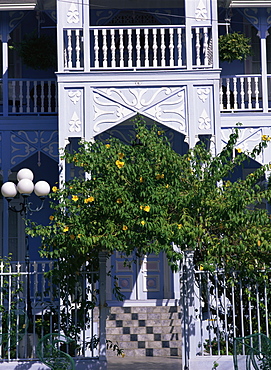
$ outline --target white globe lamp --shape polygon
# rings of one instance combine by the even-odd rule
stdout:
[[[17,187],[18,192],[23,195],[29,195],[33,192],[34,188],[34,184],[33,183],[30,179],[24,178],[18,182]]]
[[[23,179],[28,179],[32,181],[33,181],[34,177],[33,173],[30,169],[26,168],[22,168],[24,169],[19,170],[17,174],[17,180],[19,181]]]
[[[17,189],[15,184],[12,182],[7,182],[2,185],[1,190],[2,195],[6,198],[11,198],[15,197],[17,193]]]
[[[35,194],[39,197],[44,198],[49,194],[50,190],[50,185],[45,181],[38,181],[35,185],[34,190]]]

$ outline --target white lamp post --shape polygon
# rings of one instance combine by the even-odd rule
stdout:
[[[9,210],[19,213],[23,216],[26,224],[28,215],[41,210],[44,206],[44,201],[46,197],[50,191],[50,185],[45,181],[39,181],[34,185],[33,181],[34,177],[33,172],[26,168],[22,168],[17,174],[17,178],[18,182],[17,186],[12,182],[7,182],[2,185],[1,190],[2,195],[7,199],[9,205],[8,206]],[[29,247],[29,243],[28,236],[26,233],[25,238],[25,250],[26,248],[25,260],[27,272],[27,287],[26,310],[29,319],[32,320],[32,315],[30,293],[30,268]],[[23,203],[20,204],[21,208],[19,210],[10,204],[11,200],[18,194],[16,193],[20,193],[23,197]],[[41,200],[41,205],[35,208],[31,208],[32,203],[28,201],[29,196],[34,192]]]

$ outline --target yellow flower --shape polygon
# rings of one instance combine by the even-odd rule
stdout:
[[[159,175],[161,174],[157,174],[156,177],[156,179],[163,179],[164,178],[164,174]]]
[[[241,148],[237,148],[237,151],[238,153],[242,153],[242,149]]]
[[[158,135],[162,135],[163,131],[158,131],[158,133],[157,131]]]
[[[191,158],[189,157],[186,159],[189,161],[191,161]]]
[[[125,357],[125,353],[123,353],[121,355],[123,359]]]
[[[75,239],[75,235],[71,234],[70,237],[71,240],[74,240]]]
[[[260,248],[261,245],[261,241],[259,239],[257,243]]]
[[[143,210],[144,208],[143,204],[142,206],[141,204],[140,209]]]
[[[119,160],[118,160],[114,163],[116,164],[118,168],[122,168],[124,166],[124,162],[123,162]]]
[[[268,136],[266,135],[262,135],[262,139],[263,141],[267,141],[268,140]]]
[[[169,184],[168,184],[164,187],[169,188]]]
[[[145,225],[145,221],[143,219],[141,222],[142,225]]]
[[[140,177],[140,181],[142,184],[143,180],[143,177]]]
[[[55,186],[53,186],[52,189],[53,192],[57,192],[58,188]]]
[[[123,225],[122,229],[125,231],[129,228],[125,225]]]
[[[68,225],[67,227],[66,225],[63,230],[63,232],[67,232],[69,229]]]
[[[49,218],[50,221],[53,221],[54,220],[54,216],[52,215],[50,215]]]
[[[200,265],[200,271],[203,271],[204,269],[203,265]]]
[[[181,229],[182,228],[182,224],[178,224],[178,229]]]
[[[82,234],[78,234],[77,237],[80,238],[82,237]]]
[[[106,144],[105,146],[106,148],[110,148],[110,144]]]
[[[145,206],[144,209],[144,211],[149,212],[150,210],[150,206]]]
[[[89,202],[93,202],[95,200],[93,196],[92,196],[88,198]]]
[[[122,203],[122,199],[120,198],[119,198],[115,201],[119,204],[121,204]]]
[[[123,153],[118,153],[119,159],[123,159],[124,155]]]
[[[72,195],[72,200],[76,202],[76,200],[77,202],[79,198],[77,197],[79,196],[74,195]]]
[[[86,204],[94,201],[94,197],[92,195],[91,197],[84,199],[84,203]]]

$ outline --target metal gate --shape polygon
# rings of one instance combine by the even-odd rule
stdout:
[[[238,272],[226,273],[222,270],[216,270],[212,272],[193,269],[193,252],[186,252],[181,271],[181,277],[183,304],[182,322],[183,326],[183,369],[191,369],[193,360],[198,359],[214,364],[216,358],[224,360],[227,355],[231,364],[228,368],[232,370],[233,338],[246,336],[255,333],[264,333],[269,337],[271,326],[271,309],[270,302],[271,270],[264,270],[258,271],[254,279],[250,277],[244,278],[239,276]]]

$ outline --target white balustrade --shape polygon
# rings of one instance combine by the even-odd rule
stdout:
[[[123,29],[120,29],[119,32],[119,65],[122,69],[124,66],[124,46],[123,33]]]
[[[199,66],[200,66],[201,62],[200,57],[200,32],[199,34],[200,28],[198,27],[196,28],[195,29],[195,33],[196,49],[196,65]]]
[[[83,69],[83,46],[82,48],[83,42],[82,44],[83,36],[83,30],[81,29],[67,29],[69,30],[64,30],[64,68],[67,69]],[[95,41],[94,43],[94,51],[95,49]],[[97,45],[96,46],[96,50],[98,50]]]
[[[64,69],[73,70],[80,70],[84,69],[84,52],[90,53],[91,69],[134,68],[162,68],[166,67],[175,68],[186,68],[186,54],[191,52],[193,61],[192,68],[208,68],[212,67],[212,46],[211,27],[192,27],[190,31],[191,33],[191,44],[185,45],[186,41],[185,32],[188,32],[183,25],[166,25],[162,26],[116,26],[90,27],[90,47],[83,45],[83,29],[64,29],[64,49],[63,53],[64,63]]]
[[[132,67],[132,54],[133,50],[132,41],[132,30],[130,29],[129,28],[127,32],[128,34],[128,47],[127,45],[128,53],[128,67]]]
[[[38,114],[57,113],[57,89],[56,80],[45,80],[23,79],[9,79],[9,110],[10,114]]]
[[[193,67],[202,68],[208,68],[212,67],[212,59],[213,53],[212,46],[211,27],[194,27],[192,30],[192,51],[193,63]]]
[[[237,75],[235,76],[223,76],[220,80],[220,110],[225,112],[230,111],[252,111],[256,110],[260,111],[263,109],[262,104],[261,77],[260,75]]]

